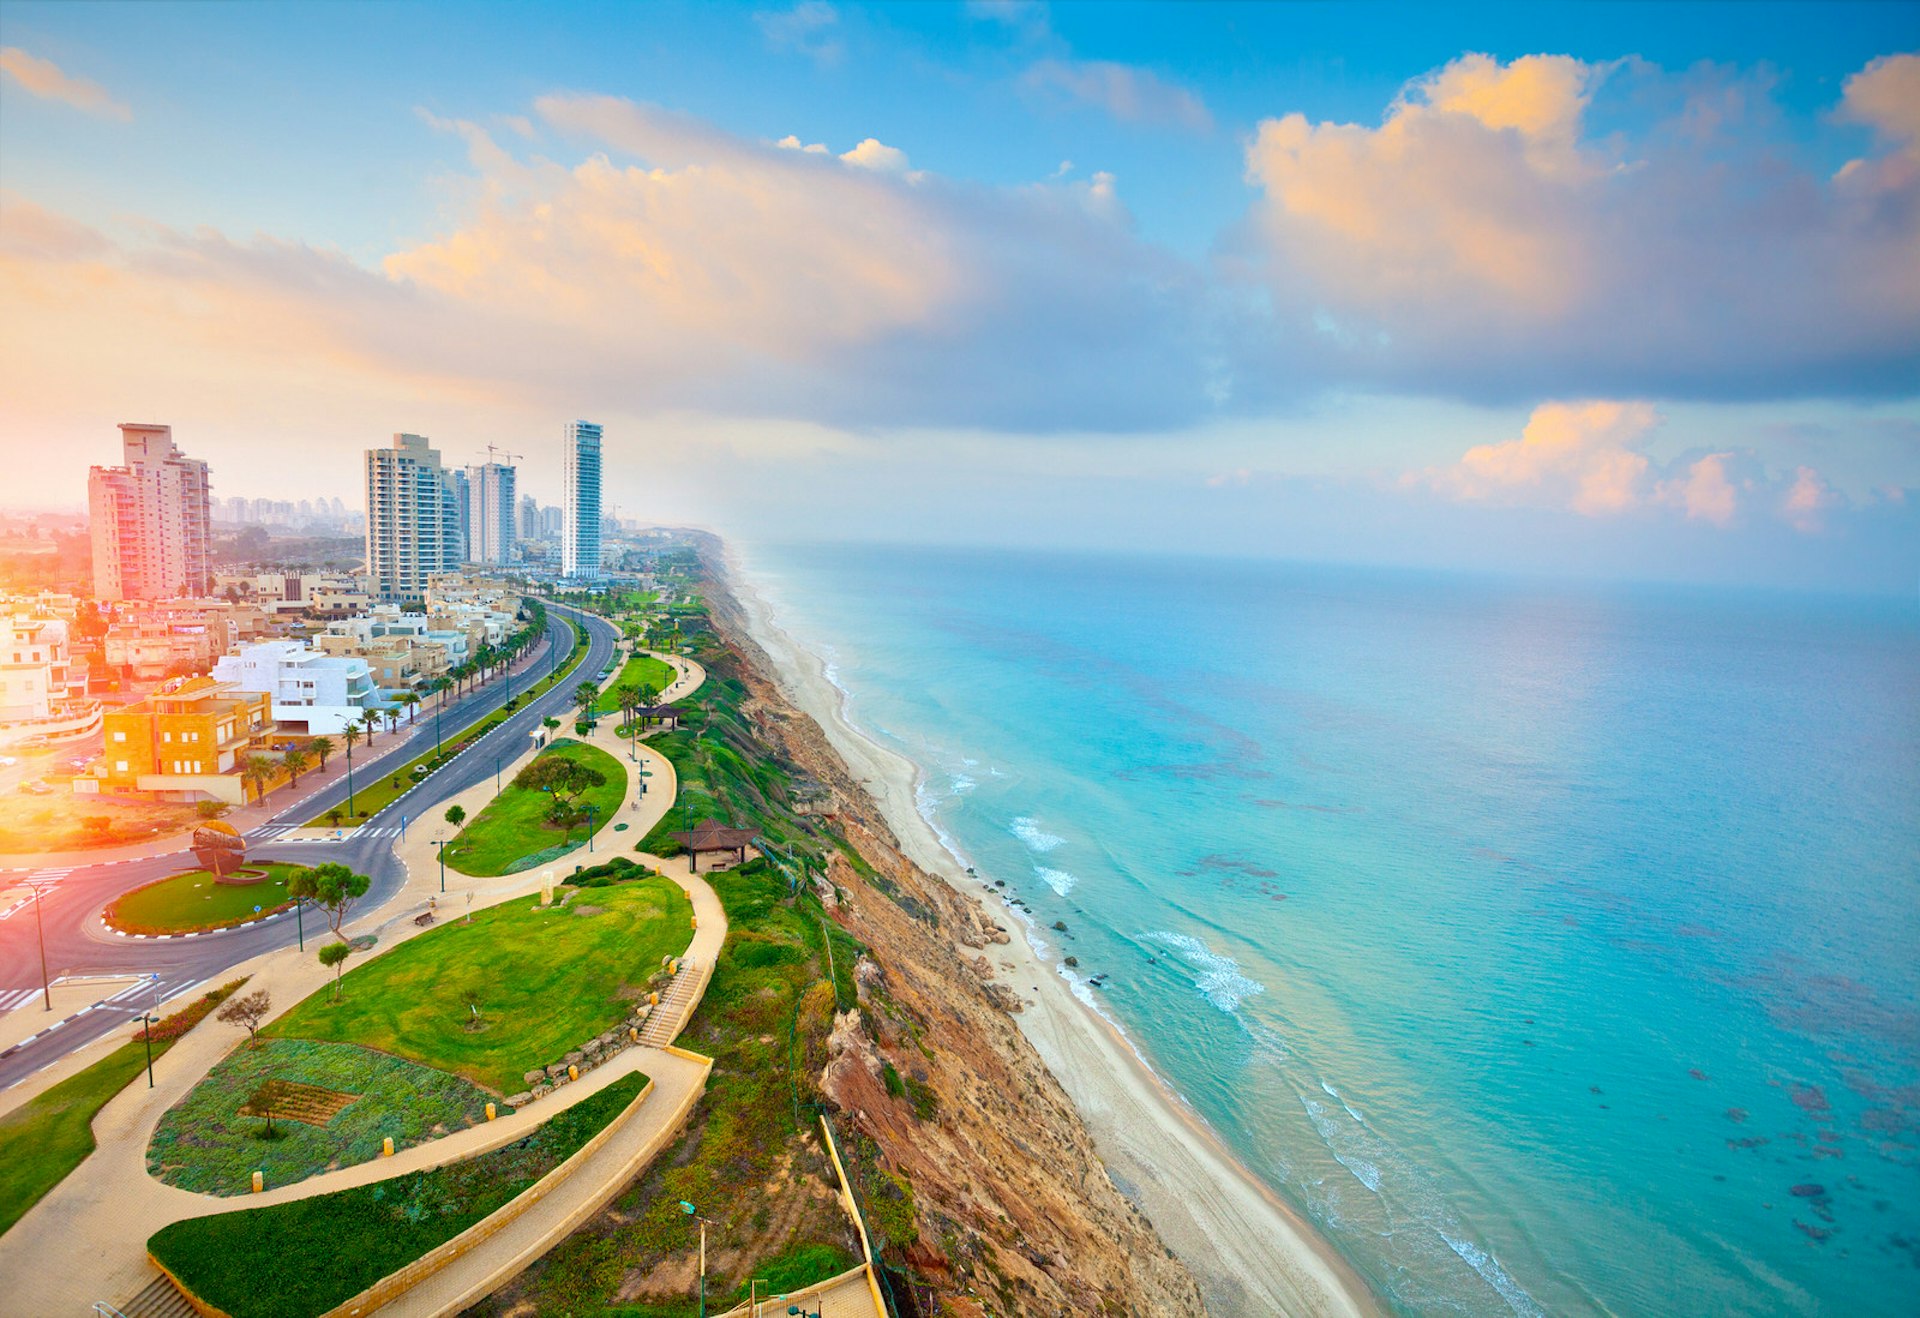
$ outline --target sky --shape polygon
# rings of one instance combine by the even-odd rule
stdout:
[[[87,464],[115,461],[119,421],[160,422],[213,467],[216,495],[362,498],[360,452],[400,430],[429,435],[450,462],[483,461],[488,444],[519,454],[523,490],[558,502],[561,429],[576,417],[607,427],[607,501],[623,517],[704,524],[747,540],[854,539],[1249,555],[1920,595],[1920,5],[951,5],[51,5],[0,3],[0,448],[12,507],[81,508]]]

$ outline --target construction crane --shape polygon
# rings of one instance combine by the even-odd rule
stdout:
[[[515,460],[522,459],[527,455],[511,452],[495,445],[490,444],[486,446],[489,463],[494,465],[498,460],[496,455]]]

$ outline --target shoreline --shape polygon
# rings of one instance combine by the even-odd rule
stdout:
[[[829,744],[870,795],[905,853],[920,869],[1010,920],[1019,937],[991,949],[1005,975],[996,978],[1018,992],[1025,1009],[1013,1019],[1078,1109],[1118,1189],[1144,1211],[1161,1237],[1200,1282],[1210,1311],[1219,1314],[1371,1315],[1385,1312],[1372,1290],[1332,1244],[1235,1157],[1218,1135],[1144,1059],[1120,1025],[1077,996],[1062,969],[1033,949],[1030,925],[987,878],[967,876],[965,859],[955,854],[919,810],[922,769],[906,757],[873,741],[846,716],[846,693],[829,677],[827,662],[782,628],[769,601],[752,585],[732,544],[724,542],[726,583],[753,639],[774,667],[767,677],[820,727]]]

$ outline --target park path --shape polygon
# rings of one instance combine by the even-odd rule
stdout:
[[[302,1198],[433,1166],[495,1148],[636,1068],[656,1080],[640,1112],[557,1191],[448,1268],[469,1286],[489,1278],[496,1289],[588,1215],[580,1206],[596,1193],[610,1199],[671,1134],[690,1110],[688,1067],[697,1067],[702,1089],[706,1068],[673,1050],[638,1046],[518,1111],[426,1144],[254,1196],[220,1197],[189,1192],[153,1179],[146,1170],[146,1149],[160,1118],[239,1042],[234,1031],[209,1020],[180,1039],[156,1064],[154,1088],[135,1082],[107,1103],[93,1121],[96,1151],[0,1239],[0,1277],[7,1278],[10,1311],[35,1314],[73,1311],[100,1298],[130,1298],[156,1277],[144,1244],[162,1226],[187,1217]],[[552,865],[500,877],[474,878],[439,868],[435,840],[454,831],[438,820],[417,822],[395,848],[409,876],[394,898],[344,927],[349,936],[374,935],[382,952],[426,931],[413,918],[434,904],[448,917],[538,892]],[[629,762],[629,829],[617,835],[610,826],[600,834],[626,852],[671,809],[677,782],[670,761],[641,741]],[[310,952],[284,947],[232,968],[229,978],[249,975],[248,991],[266,987],[281,1014],[326,985],[331,975]],[[664,861],[641,854],[638,858],[667,874],[690,896],[697,925],[682,968],[704,986],[726,936],[725,910],[711,887],[696,875],[670,872]],[[5,1093],[0,1110],[10,1110],[124,1042],[118,1033]],[[705,682],[704,669],[689,660],[662,654],[680,674],[670,691],[679,700]],[[473,814],[496,793],[484,782],[452,799]],[[629,750],[604,721],[594,737],[611,752]],[[536,753],[530,745],[501,776],[504,783]],[[698,1005],[698,992],[687,1001],[675,1033]],[[388,1305],[382,1312],[445,1312]],[[644,798],[632,791],[643,780],[651,785]]]

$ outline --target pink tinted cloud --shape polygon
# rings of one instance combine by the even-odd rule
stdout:
[[[133,114],[128,106],[114,98],[104,87],[92,81],[68,75],[51,61],[37,57],[18,47],[0,47],[0,69],[30,94],[38,98],[60,102],[94,115],[129,122]]]

